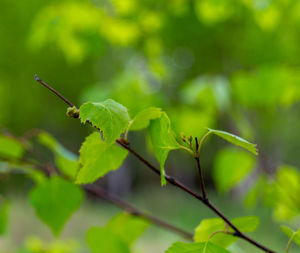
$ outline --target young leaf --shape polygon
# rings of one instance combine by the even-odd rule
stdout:
[[[107,228],[96,227],[92,227],[87,233],[86,240],[89,247],[92,253],[98,253],[103,252],[103,253],[107,252],[112,253],[130,253],[129,245],[128,245],[117,235]]]
[[[133,119],[130,123],[128,130],[135,131],[147,128],[151,122],[149,121],[160,117],[162,112],[160,108],[152,107],[149,108],[145,109],[138,113]]]
[[[229,251],[215,244],[210,242],[194,243],[188,243],[176,242],[165,252],[168,253],[230,253]]]
[[[0,210],[0,235],[2,235],[6,232],[8,216],[9,204],[9,202],[8,201],[4,201],[1,203]]]
[[[77,156],[66,149],[52,136],[50,134],[46,132],[41,132],[38,137],[38,141],[43,145],[47,147],[54,153],[55,159],[55,163],[60,171],[71,178],[74,179],[77,172],[79,168],[78,162],[78,158]]]
[[[18,159],[22,157],[25,151],[24,147],[23,147],[22,143],[15,139],[11,137],[5,136],[0,136],[0,156],[7,158]]]
[[[237,240],[237,238],[229,234],[221,233],[217,233],[211,238],[210,238],[212,234],[218,231],[222,231],[226,232],[227,230],[225,223],[221,218],[213,218],[209,219],[205,219],[201,221],[200,225],[196,228],[194,236],[194,242],[203,242],[210,241],[216,244],[226,248]],[[252,232],[256,230],[258,226],[259,222],[258,218],[254,216],[250,216],[246,217],[241,217],[232,219],[231,222],[236,226],[243,232]],[[229,230],[230,232],[234,232],[230,227]]]
[[[154,152],[156,157],[160,164],[161,176],[161,184],[164,185],[166,184],[165,175],[164,165],[168,155],[169,151],[182,148],[182,147],[176,140],[173,131],[171,130],[171,126],[170,121],[166,113],[162,111],[161,117],[157,119],[151,121],[149,129],[150,135],[154,149]]]
[[[106,226],[106,227],[112,231],[122,239],[126,244],[131,245],[137,238],[141,236],[149,225],[149,222],[144,221],[144,220],[137,217],[135,217],[127,213],[121,213],[110,220]]]
[[[253,232],[257,229],[259,225],[259,221],[258,217],[254,216],[247,216],[245,217],[241,217],[235,218],[231,220],[233,224],[237,227],[243,232]]]
[[[84,184],[91,183],[103,176],[109,172],[117,169],[121,166],[128,153],[128,151],[120,147],[115,144],[110,144],[102,140],[101,136],[97,131],[87,137],[80,150],[80,157],[79,162],[82,166],[79,171],[76,178],[76,184]]]
[[[300,246],[300,228],[296,231],[294,231],[290,228],[286,226],[283,225],[281,226],[280,227],[284,234],[288,236],[293,241]]]
[[[36,186],[30,193],[30,203],[35,209],[37,216],[47,225],[48,225],[56,236],[60,233],[63,227],[66,222],[70,217],[75,210],[78,209],[83,199],[83,194],[81,190],[78,186],[71,183],[63,179],[58,176],[53,176],[48,180],[41,184]]]
[[[130,118],[127,109],[122,105],[113,100],[109,99],[103,102],[95,103],[88,102],[84,104],[80,107],[80,116],[81,122],[85,123],[88,119],[92,124],[92,125],[98,128],[103,132],[103,136],[106,142],[110,144],[114,142],[127,128],[129,123]]]
[[[221,150],[217,155],[214,162],[213,173],[213,177],[219,192],[225,192],[229,190],[237,184],[241,182],[254,168],[255,164],[255,158],[249,153],[243,150],[235,148],[230,147]]]
[[[256,155],[258,154],[256,146],[258,145],[254,144],[253,144],[247,141],[242,138],[227,132],[223,131],[216,130],[212,129],[209,129],[209,133],[210,133],[214,134],[218,136],[235,145],[242,147]]]
[[[215,234],[212,238],[210,238],[212,234],[218,231],[224,231],[225,233],[226,229],[225,222],[220,218],[212,218],[210,219],[205,219],[201,221],[200,225],[196,228],[194,236],[194,241],[197,242],[205,242],[209,240],[210,241],[218,245],[226,248],[237,240],[238,239],[232,236],[224,233],[219,233]]]

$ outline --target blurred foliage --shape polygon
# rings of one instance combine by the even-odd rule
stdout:
[[[63,104],[35,83],[33,76],[37,73],[78,105],[89,101],[96,102],[113,99],[127,107],[132,119],[142,110],[154,106],[162,108],[169,115],[174,131],[185,136],[202,137],[208,127],[226,130],[258,144],[260,152],[256,160],[249,154],[239,149],[228,148],[219,150],[225,144],[213,138],[204,146],[201,158],[209,188],[216,187],[221,195],[225,193],[244,197],[245,208],[250,208],[260,203],[272,210],[274,221],[292,223],[294,228],[299,227],[300,191],[299,159],[300,141],[300,64],[299,30],[300,26],[300,2],[295,0],[177,0],[162,1],[146,0],[58,0],[37,1],[0,0],[0,125],[4,134],[0,136],[0,156],[5,160],[0,165],[1,174],[15,171],[26,173],[38,183],[45,183],[42,175],[27,166],[25,170],[11,160],[23,157],[27,143],[18,141],[6,132],[6,128],[20,136],[32,128],[41,128],[50,132],[74,153],[89,131],[65,117]],[[77,157],[46,133],[40,133],[39,142],[53,152],[51,157],[60,171],[73,178],[78,168]],[[185,169],[189,164],[182,161],[184,156],[173,156],[174,173],[189,178],[191,183],[198,182],[194,177],[196,172]],[[132,143],[136,143],[137,149],[144,151],[140,133],[131,133]],[[42,247],[53,247],[47,244],[34,251],[27,245],[24,252],[44,252]],[[45,245],[38,239],[28,239],[32,244]],[[48,153],[41,148],[41,153]],[[50,157],[43,156],[44,161]],[[72,252],[67,250],[58,252]]]

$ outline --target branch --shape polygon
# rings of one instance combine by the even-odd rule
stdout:
[[[252,239],[243,233],[218,209],[208,200],[203,199],[201,196],[174,178],[168,175],[165,175],[165,179],[170,183],[175,186],[186,192],[202,202],[205,205],[215,213],[222,219],[235,231],[233,235],[242,239],[249,242],[249,243],[266,252],[270,253],[274,253],[276,252],[270,249],[269,249],[263,245]],[[156,174],[160,176],[160,170],[153,166],[153,165],[132,149],[126,143],[121,140],[123,139],[119,139],[115,141],[117,143],[128,151],[143,163]],[[61,97],[61,95],[51,87],[47,84],[46,86],[42,83],[45,87],[47,87],[58,96]],[[64,96],[62,99],[66,102]]]

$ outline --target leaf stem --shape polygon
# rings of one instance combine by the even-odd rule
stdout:
[[[234,231],[233,235],[242,239],[249,242],[251,244],[255,246],[263,251],[270,253],[274,253],[276,252],[272,250],[252,239],[243,233],[232,223],[230,221],[227,217],[208,200],[204,200],[201,196],[180,182],[176,179],[166,174],[165,178],[168,182],[186,192],[202,202],[202,203],[210,209],[226,222]],[[133,155],[143,163],[156,174],[160,176],[160,170],[155,167],[149,162],[136,152],[127,144],[123,143],[121,139],[116,140],[116,142],[121,146],[126,149]],[[210,133],[211,132],[209,132],[205,134],[201,140],[199,145],[199,149],[200,149],[205,139]],[[49,85],[45,87],[49,86],[50,90],[53,91]],[[66,102],[63,98],[63,97],[58,96],[62,99]],[[73,104],[71,104],[72,106],[73,108]]]
[[[296,233],[294,233],[292,237],[289,239],[286,249],[286,253],[288,253],[291,245],[293,241],[295,236],[296,236]]]
[[[201,148],[205,140],[211,133],[211,131],[208,131],[201,139],[199,145],[198,152],[199,157],[200,155]]]

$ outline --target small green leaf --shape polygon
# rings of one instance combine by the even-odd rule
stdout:
[[[141,236],[149,225],[149,223],[142,219],[131,215],[127,213],[121,213],[110,220],[106,226],[106,227],[112,231],[121,238],[125,242],[129,245],[131,245],[137,238]]]
[[[9,202],[7,201],[2,201],[0,208],[0,235],[1,235],[5,234],[7,227],[8,216],[9,206]]]
[[[284,225],[280,226],[280,227],[284,234],[288,236],[288,238],[292,239],[294,242],[300,246],[300,228],[296,231],[294,231],[290,228]]]
[[[239,183],[254,169],[255,165],[255,158],[249,153],[243,150],[235,148],[230,147],[221,150],[217,155],[214,162],[213,173],[213,177],[219,192],[225,192],[229,190],[235,186]]]
[[[258,154],[257,149],[257,145],[249,142],[242,138],[227,132],[223,131],[216,130],[212,129],[208,129],[210,134],[211,133],[214,134],[218,136],[235,145],[242,147],[256,155]]]
[[[182,148],[182,146],[176,141],[175,136],[172,130],[171,129],[171,124],[169,119],[166,113],[162,111],[161,117],[157,119],[152,120],[149,127],[150,135],[154,149],[154,152],[156,157],[160,164],[161,176],[161,184],[164,185],[166,184],[165,175],[164,165],[168,155],[169,151]]]
[[[90,102],[83,104],[80,108],[80,119],[84,124],[88,119],[92,124],[92,125],[98,128],[103,132],[103,136],[106,142],[110,144],[120,137],[121,133],[125,132],[128,126],[130,118],[127,109],[122,105],[113,100],[109,99],[103,102],[95,103]]]
[[[209,240],[210,241],[214,243],[223,247],[227,247],[233,243],[238,239],[230,235],[223,233],[219,233],[215,234],[212,238],[210,238],[212,234],[218,231],[226,231],[226,229],[225,222],[220,218],[212,218],[210,219],[205,219],[201,221],[200,225],[196,228],[194,236],[194,241],[197,242],[205,242]]]
[[[15,139],[11,137],[5,136],[0,136],[0,157],[16,159],[18,159],[22,157],[25,151],[24,147],[23,147],[22,143]]]
[[[229,251],[215,244],[210,242],[194,243],[188,243],[176,242],[166,251],[164,252],[169,253],[230,253]]]
[[[53,176],[48,180],[43,183],[36,186],[30,193],[30,203],[35,209],[37,216],[47,225],[48,225],[56,236],[60,233],[63,227],[66,222],[71,216],[74,211],[78,209],[83,199],[83,195],[82,191],[78,186],[63,179],[58,176]]]
[[[121,166],[128,153],[128,151],[122,148],[115,144],[110,144],[102,140],[101,136],[97,131],[87,137],[80,150],[80,157],[79,161],[82,166],[79,171],[76,178],[76,183],[80,184],[84,184],[91,183],[103,176],[109,172],[117,169]]]
[[[243,232],[253,232],[257,229],[259,225],[259,221],[258,217],[254,216],[247,216],[245,217],[241,217],[235,218],[231,220],[233,224],[237,227]]]
[[[107,252],[112,253],[130,253],[130,250],[128,245],[117,235],[107,228],[96,227],[92,227],[88,232],[86,238],[87,243],[92,253],[103,253]]]
[[[38,137],[38,141],[43,145],[47,147],[54,153],[55,159],[55,163],[60,171],[64,174],[68,176],[72,179],[74,179],[76,175],[79,168],[78,161],[78,157],[74,154],[66,149],[52,136],[49,133],[45,132],[41,132]]]
[[[205,219],[201,221],[200,225],[196,228],[194,236],[194,242],[203,242],[210,241],[225,248],[237,241],[237,238],[229,234],[222,233],[218,233],[211,237],[215,232],[220,231],[227,231],[225,223],[221,218],[213,218],[209,219]],[[254,216],[250,216],[244,217],[235,218],[230,221],[243,232],[252,232],[256,230],[258,226],[259,222],[258,218]],[[230,228],[228,228],[230,232],[234,231]]]
[[[138,113],[133,119],[130,123],[129,129],[127,130],[135,131],[147,128],[151,122],[149,121],[160,117],[162,112],[160,108],[152,107],[149,108],[145,109]]]

